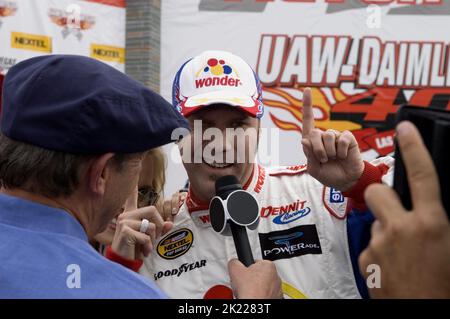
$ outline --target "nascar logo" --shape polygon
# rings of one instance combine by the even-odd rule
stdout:
[[[192,231],[186,228],[184,228],[170,234],[164,238],[160,241],[157,247],[157,251],[158,255],[165,259],[174,259],[185,254],[189,250],[192,245],[193,241],[193,235]]]

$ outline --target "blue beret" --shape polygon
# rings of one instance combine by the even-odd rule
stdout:
[[[121,72],[106,64],[87,57],[71,55],[47,55],[33,58],[20,62],[10,69],[4,80],[2,113],[0,125],[2,133],[12,139],[52,150],[76,154],[100,154],[108,152],[123,153],[142,152],[171,142],[172,131],[178,127],[189,128],[186,120],[162,97]]]

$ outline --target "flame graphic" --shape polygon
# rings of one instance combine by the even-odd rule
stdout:
[[[302,131],[303,114],[302,116],[303,101],[294,97],[288,92],[278,87],[264,87],[264,91],[280,97],[282,101],[270,99],[264,99],[264,104],[270,107],[284,110],[288,112],[292,115],[294,121],[289,121],[281,120],[271,112],[269,112],[271,118],[274,124],[282,130],[303,132]],[[322,90],[318,88],[311,88],[313,105],[315,116],[315,127],[323,130],[330,129],[335,129],[340,131],[347,130],[356,130],[361,129],[362,125],[350,121],[334,120],[330,120],[330,113],[332,108],[332,104]],[[331,92],[336,102],[341,102],[349,97],[339,88],[331,88]],[[291,88],[296,89],[303,93],[303,89],[299,88]]]
[[[17,10],[17,5],[13,2],[9,2],[1,1],[0,4],[0,17],[4,17],[11,16],[15,14]]]

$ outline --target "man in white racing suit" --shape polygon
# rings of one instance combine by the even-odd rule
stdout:
[[[173,104],[189,121],[193,133],[181,139],[180,146],[184,165],[188,173],[190,184],[188,195],[174,219],[172,229],[154,242],[152,253],[145,259],[139,273],[154,279],[157,285],[171,298],[231,298],[233,294],[227,269],[228,260],[237,257],[233,238],[220,235],[213,230],[210,224],[208,207],[210,199],[215,195],[215,182],[220,176],[235,175],[246,190],[256,197],[260,210],[260,221],[256,230],[247,230],[254,258],[273,261],[282,280],[282,287],[285,298],[360,298],[352,263],[347,230],[347,215],[354,209],[364,210],[363,192],[369,184],[386,181],[389,177],[393,162],[392,158],[382,158],[370,163],[362,161],[356,140],[350,132],[326,131],[315,129],[310,89],[305,89],[303,96],[303,127],[302,146],[307,159],[307,165],[265,168],[254,162],[260,135],[245,140],[245,161],[238,162],[211,160],[204,151],[207,143],[202,141],[199,146],[194,141],[196,133],[213,127],[224,133],[223,145],[214,154],[236,151],[237,146],[231,143],[226,128],[241,128],[245,131],[255,129],[258,133],[263,112],[262,92],[259,80],[249,65],[240,58],[230,53],[221,51],[207,51],[185,63],[176,75],[173,88]],[[193,153],[200,148],[202,157],[200,162],[192,161]],[[201,119],[202,128],[195,123]]]

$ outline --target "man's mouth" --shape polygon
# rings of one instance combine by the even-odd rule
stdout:
[[[225,154],[221,154],[216,157],[211,156],[203,155],[203,163],[212,168],[218,169],[222,169],[230,167],[235,163],[229,160],[228,159]]]
[[[218,163],[214,161],[215,162],[211,162],[209,163],[205,161],[203,162],[210,167],[215,168],[221,169],[229,167],[233,165],[233,163]]]

